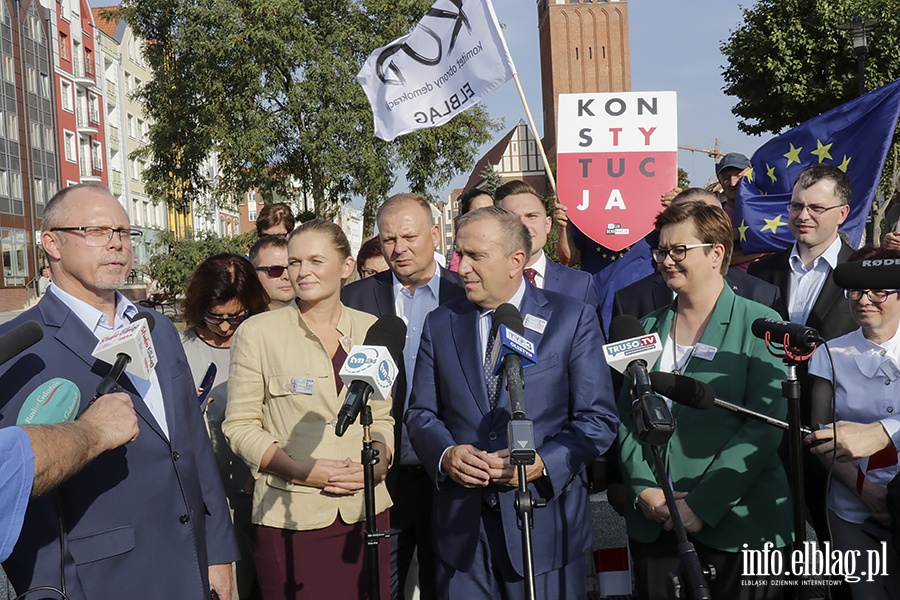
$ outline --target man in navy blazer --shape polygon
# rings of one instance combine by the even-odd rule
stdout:
[[[423,196],[416,194],[397,194],[387,199],[378,209],[376,218],[383,254],[390,269],[349,285],[342,290],[342,301],[345,305],[377,316],[392,315],[400,316],[407,324],[407,336],[392,397],[393,401],[392,414],[395,420],[395,457],[387,478],[387,485],[394,503],[391,509],[391,526],[395,533],[391,539],[391,591],[393,600],[401,600],[405,597],[406,581],[414,555],[418,560],[418,584],[422,600],[433,600],[436,596],[434,580],[435,564],[430,523],[431,518],[433,489],[402,425],[423,324],[427,314],[439,305],[464,294],[457,274],[444,269],[435,262],[434,249],[439,240],[440,230],[433,220],[430,205]]]
[[[210,443],[196,401],[196,392],[176,330],[166,318],[156,318],[152,338],[159,361],[149,380],[127,375],[119,382],[131,398],[141,432],[131,444],[103,453],[77,475],[61,485],[55,494],[33,499],[27,510],[21,538],[4,566],[15,588],[21,592],[36,586],[62,587],[60,565],[62,559],[66,592],[70,599],[127,598],[154,600],[165,598],[209,600],[211,587],[222,598],[232,597],[231,562],[238,558],[229,512]],[[138,310],[116,290],[124,283],[132,262],[132,234],[126,213],[116,199],[100,184],[81,184],[63,189],[45,205],[41,242],[50,263],[53,283],[39,303],[2,329],[35,319],[44,330],[44,339],[0,369],[0,387],[4,392],[0,421],[2,427],[13,425],[27,396],[57,378],[69,380],[80,389],[80,410],[86,409],[100,382],[111,370],[110,365],[90,356],[99,339],[132,319]]]
[[[525,369],[525,412],[533,422],[537,458],[526,470],[532,493],[547,500],[547,505],[533,513],[534,568],[538,598],[585,598],[585,552],[590,548],[592,535],[586,467],[612,444],[618,421],[608,370],[599,367],[602,334],[594,310],[580,301],[526,284],[522,273],[531,250],[531,236],[515,215],[497,206],[472,211],[459,219],[456,248],[461,257],[459,268],[467,296],[444,304],[427,317],[418,356],[410,406],[406,418],[410,439],[436,487],[433,524],[438,560],[437,584],[440,598],[524,598],[522,545],[514,503],[517,470],[510,465],[506,429],[510,416],[507,392],[501,388],[492,407],[483,367],[493,309],[506,302],[517,306],[523,316],[526,337],[536,345],[537,365]]]
[[[497,189],[495,193],[495,204],[517,215],[528,230],[532,238],[531,252],[525,267],[525,277],[539,288],[567,295],[580,300],[597,310],[599,302],[590,274],[562,265],[547,258],[543,249],[552,226],[552,219],[548,216],[545,204],[532,186],[520,180],[512,180]]]

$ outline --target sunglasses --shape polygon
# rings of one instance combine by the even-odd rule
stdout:
[[[288,267],[286,266],[276,265],[274,266],[265,266],[255,267],[256,271],[265,272],[267,277],[271,279],[275,279],[280,278]]]
[[[219,325],[226,321],[233,326],[241,323],[249,317],[249,310],[246,310],[241,313],[233,315],[220,315],[207,312],[202,316],[207,323],[215,325]]]

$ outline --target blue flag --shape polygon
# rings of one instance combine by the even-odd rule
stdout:
[[[852,184],[851,210],[841,229],[849,238],[854,247],[859,246],[900,111],[900,79],[818,116],[770,140],[756,151],[751,160],[752,166],[740,183],[737,194],[738,215],[741,245],[744,253],[769,252],[789,247],[795,242],[789,227],[787,211],[793,184],[801,171],[812,164],[823,163],[835,165],[847,174]]]

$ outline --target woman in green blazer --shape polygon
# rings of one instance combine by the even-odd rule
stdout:
[[[661,237],[653,258],[676,299],[668,306],[652,313],[643,320],[646,331],[660,334],[664,350],[653,369],[689,376],[712,386],[718,398],[783,420],[786,416],[786,405],[781,399],[780,385],[786,375],[783,367],[750,332],[751,322],[760,317],[779,318],[772,309],[735,295],[723,281],[732,250],[732,228],[723,210],[700,202],[684,202],[668,207],[655,221]],[[675,493],[676,503],[684,525],[704,564],[713,564],[718,574],[710,586],[713,598],[737,598],[774,597],[763,581],[749,587],[740,583],[744,579],[742,550],[782,549],[792,541],[792,515],[785,472],[776,451],[782,438],[781,430],[716,408],[701,410],[675,404],[671,409],[677,421],[675,433],[661,450]],[[630,494],[626,520],[634,562],[638,597],[666,599],[666,573],[678,570],[679,560],[670,514],[647,453],[637,437],[630,411],[630,398],[625,390],[620,401],[621,426],[619,436],[623,477]]]

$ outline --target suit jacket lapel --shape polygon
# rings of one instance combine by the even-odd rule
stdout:
[[[783,301],[787,309],[790,287],[790,275],[791,271],[790,264],[790,257],[792,248],[787,248],[779,257],[779,267],[772,272],[772,283],[778,287],[781,293]]]
[[[834,303],[841,300],[842,290],[833,282],[833,268],[829,273],[806,321],[806,325],[817,328],[820,328],[828,312]],[[838,264],[846,262],[852,252],[851,248],[842,242],[838,257]]]
[[[549,323],[552,315],[552,308],[541,290],[532,285],[527,284],[519,312],[524,320],[529,315],[542,320],[546,323]],[[543,334],[525,327],[525,337],[535,345],[535,352],[540,362],[540,346],[543,339]],[[498,406],[508,406],[509,402],[507,389],[504,380],[498,401]]]
[[[456,354],[460,362],[461,370],[467,382],[473,399],[479,410],[484,414],[490,412],[483,372],[483,358],[479,340],[477,336],[477,323],[479,310],[476,305],[469,303],[458,312],[453,311],[450,315],[451,332],[454,342]]]
[[[393,276],[390,270],[374,275],[376,283],[374,290],[375,301],[379,315],[396,315],[395,306],[393,296]]]

